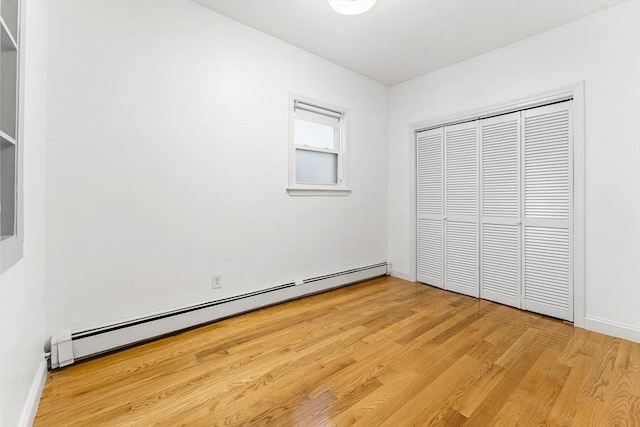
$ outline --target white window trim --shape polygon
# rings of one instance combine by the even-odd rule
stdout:
[[[352,192],[349,186],[348,111],[344,108],[291,93],[289,97],[289,163],[287,192],[291,196],[347,196]],[[338,150],[330,150],[307,147],[296,146],[294,138],[296,102],[303,104],[312,112],[315,108],[321,112],[330,111],[335,112],[340,119],[339,138],[339,145]],[[304,184],[296,182],[296,149],[332,153],[338,154],[338,184]]]

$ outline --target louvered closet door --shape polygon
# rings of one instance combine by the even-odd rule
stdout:
[[[571,101],[523,111],[523,149],[524,229],[523,262],[524,278],[524,309],[572,321],[573,317],[572,217],[573,193],[572,126]]]
[[[521,308],[521,256],[520,173],[520,112],[480,120],[481,204],[481,232],[480,293],[482,298]]]
[[[478,137],[477,121],[444,127],[445,157],[445,245],[445,265],[444,288],[453,291],[479,298],[478,221]]]
[[[417,262],[418,281],[442,288],[443,284],[443,235],[444,231],[443,216],[443,128],[439,128],[417,133],[417,177],[418,181],[417,192],[418,223],[417,228],[418,237]]]

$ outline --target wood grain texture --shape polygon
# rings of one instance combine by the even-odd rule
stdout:
[[[411,282],[385,277],[246,314],[71,366],[49,374],[35,422],[36,426],[260,425],[297,426],[376,426],[435,425],[444,426],[540,425],[559,426],[640,426],[640,344],[583,330],[557,320]]]

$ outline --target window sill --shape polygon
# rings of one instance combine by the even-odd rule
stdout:
[[[351,193],[351,189],[339,188],[331,189],[333,188],[310,188],[288,187],[287,191],[290,196],[349,196]]]

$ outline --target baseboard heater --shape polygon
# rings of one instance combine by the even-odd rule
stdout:
[[[76,361],[190,328],[287,301],[348,285],[376,277],[390,274],[391,266],[389,262],[382,262],[377,264],[356,268],[336,273],[291,282],[261,290],[175,309],[138,318],[94,328],[76,331],[66,331],[52,336],[48,348],[51,369],[67,366]]]

